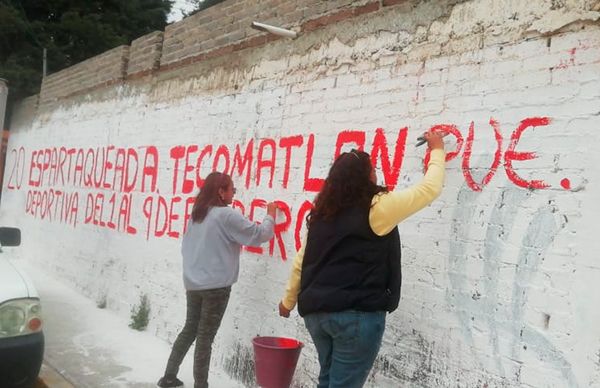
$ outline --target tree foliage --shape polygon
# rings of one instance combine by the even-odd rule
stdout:
[[[133,39],[156,30],[163,30],[172,4],[171,0],[0,0],[0,78],[8,79],[10,88],[10,99],[13,100],[37,93],[41,84],[43,48],[47,48],[47,69],[49,74],[70,66],[122,44],[129,44]]]

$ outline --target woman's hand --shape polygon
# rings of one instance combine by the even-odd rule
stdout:
[[[287,309],[283,304],[284,303],[280,302],[278,308],[279,306],[279,315],[286,318],[289,318],[291,310]]]
[[[444,145],[443,138],[444,134],[437,132],[436,132],[429,131],[424,134],[424,137],[428,144],[428,147],[432,150],[436,149],[440,149],[442,150],[444,149]]]
[[[276,216],[276,214],[277,204],[274,202],[269,202],[267,205],[267,214],[271,216],[274,220]]]

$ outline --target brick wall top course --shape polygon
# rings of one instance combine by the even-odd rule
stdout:
[[[155,31],[132,41],[129,54],[129,60],[127,68],[127,75],[130,76],[142,72],[146,72],[158,69],[160,65],[160,60],[162,49],[164,32],[160,31]]]
[[[309,31],[358,14],[379,9],[380,0],[337,0],[333,1],[307,0],[292,2],[277,0],[230,0],[218,4],[173,24],[167,26],[164,32],[156,31],[134,40],[130,46],[121,46],[46,77],[43,81],[40,94],[40,106],[47,107],[60,99],[90,90],[94,88],[110,85],[126,78],[142,76],[157,70],[168,70],[175,67],[185,66],[195,62],[228,54],[242,49],[259,46],[277,39],[279,37],[251,29],[250,25],[252,21],[258,21],[286,28]]]
[[[109,84],[124,79],[129,58],[129,46],[123,45],[53,74],[49,75],[43,79],[40,95],[40,105],[47,105],[58,99],[104,84]]]
[[[366,35],[377,36],[379,40],[390,40],[386,45],[376,44],[399,56],[391,61],[416,62],[457,52],[465,52],[495,45],[501,45],[543,33],[558,32],[567,27],[586,22],[593,23],[600,19],[600,13],[582,0],[568,6],[568,11],[553,8],[542,0],[518,3],[508,11],[491,0],[422,2],[415,0],[303,0],[292,2],[281,0],[228,0],[167,26],[164,32],[156,31],[134,40],[130,46],[121,46],[46,77],[43,82],[40,94],[40,106],[45,106],[66,97],[114,84],[126,79],[142,77],[157,71],[167,72],[213,58],[228,56],[235,52],[264,45],[283,38],[249,28],[252,20],[294,30],[303,34],[302,38],[288,43],[298,52],[337,39],[349,47]],[[310,34],[317,29],[323,29],[324,34]],[[342,28],[324,28],[338,23]],[[366,14],[377,14],[372,17],[360,17]]]
[[[255,1],[251,0],[225,1],[166,27],[163,54],[161,61],[162,66],[193,56],[263,34],[250,28],[251,21],[258,21],[286,28],[298,29],[303,23],[314,18],[352,7],[356,7],[371,3],[378,5],[378,1],[367,0],[359,1],[344,0],[330,1],[306,0],[297,2],[289,2],[278,0]]]

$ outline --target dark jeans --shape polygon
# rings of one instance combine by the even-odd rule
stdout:
[[[219,327],[228,303],[231,287],[217,289],[186,292],[187,306],[187,313],[184,327],[178,336],[173,346],[167,365],[165,374],[177,375],[181,363],[194,340],[196,341],[194,360],[194,372],[195,388],[208,388],[208,374],[212,347],[212,343]]]
[[[385,327],[386,312],[376,312],[344,311],[335,313],[318,313],[310,314],[304,317],[305,323],[318,352],[320,371],[318,383],[318,388],[359,388],[363,386],[369,374],[370,370],[379,351]]]

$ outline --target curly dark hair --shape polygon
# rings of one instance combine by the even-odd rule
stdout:
[[[219,195],[219,189],[225,190],[232,184],[232,180],[229,175],[219,172],[212,172],[207,176],[201,189],[197,196],[196,196],[191,216],[194,222],[201,223],[206,216],[210,207],[217,206],[227,206],[223,202]]]
[[[321,190],[316,197],[313,208],[306,218],[307,225],[316,220],[331,220],[343,210],[353,207],[370,208],[373,196],[379,193],[388,191],[386,187],[378,185],[371,180],[372,166],[369,154],[363,151],[351,150],[340,155],[335,161],[330,169],[327,177]]]

